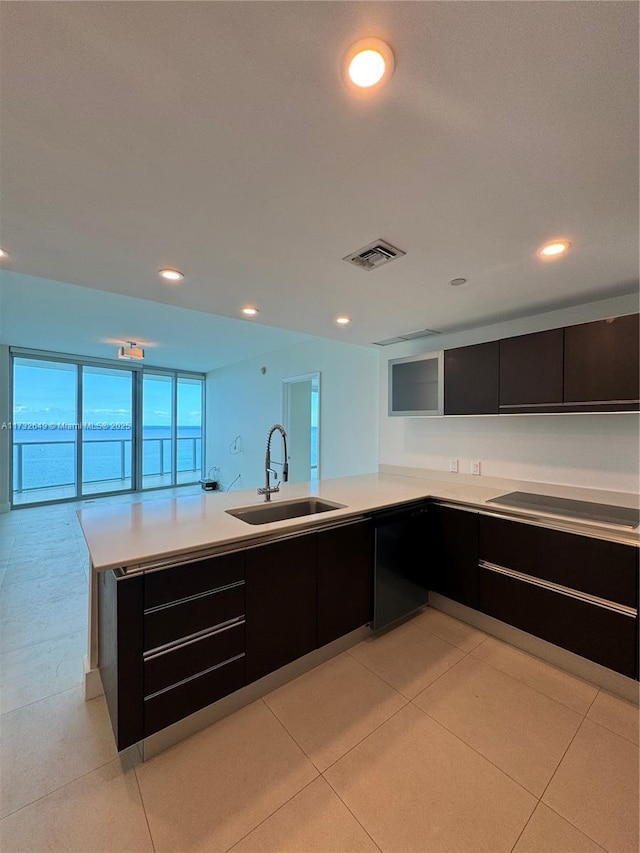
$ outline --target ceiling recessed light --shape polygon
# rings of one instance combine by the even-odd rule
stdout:
[[[250,306],[246,306],[242,308],[242,313],[248,316],[256,316],[259,312],[259,311],[256,307]]]
[[[9,258],[9,254],[4,248],[0,248],[0,259],[5,259]]]
[[[467,279],[463,278],[455,278],[449,281],[450,286],[454,287],[464,285],[467,281]]]
[[[336,317],[336,323],[340,325],[345,326],[351,323],[351,318],[347,316],[343,315],[341,315]]]
[[[390,77],[393,72],[395,62],[393,53],[388,45],[380,39],[374,38],[364,38],[351,45],[345,54],[343,60],[343,77],[348,86],[360,89],[371,89],[384,84]]]
[[[176,282],[180,281],[184,279],[184,274],[177,269],[169,268],[164,268],[159,271],[159,275],[167,281]]]
[[[539,255],[544,258],[554,258],[565,254],[569,249],[571,245],[567,240],[555,240],[546,244],[537,251]]]

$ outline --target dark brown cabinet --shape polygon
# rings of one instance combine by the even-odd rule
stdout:
[[[98,630],[100,674],[117,748],[122,750],[141,740],[144,735],[143,672],[143,611],[144,579],[142,575],[128,578],[121,572],[107,571],[99,574],[97,578],[99,621]]]
[[[318,570],[317,578],[318,648],[370,622],[372,618],[373,597],[373,526],[371,520],[367,519],[317,533],[317,546]]]
[[[305,534],[246,550],[246,670],[248,683],[254,681],[315,649],[317,645],[317,535]]]
[[[433,549],[429,562],[429,586],[431,590],[474,609],[478,609],[478,513],[466,511],[435,505],[429,515],[431,542]]]
[[[500,412],[520,413],[541,411],[549,406],[560,405],[563,401],[563,363],[564,329],[555,329],[547,331],[500,340],[499,366],[499,404]]]
[[[637,678],[638,582],[638,552],[634,547],[522,523],[481,515],[479,543],[479,609],[491,616],[632,678]]]
[[[444,415],[498,414],[499,409],[499,340],[486,343],[448,350],[444,354]]]
[[[458,415],[549,413],[574,413],[636,411],[640,410],[640,315],[634,314],[503,339],[444,351],[443,360],[444,390],[444,415]]]
[[[244,552],[236,552],[207,558],[162,570],[128,576],[122,571],[101,573],[98,582],[99,631],[99,667],[119,751],[200,709],[245,685],[245,614]]]
[[[168,568],[130,575],[122,571],[100,573],[98,580],[99,635],[99,666],[119,751],[347,633],[372,621],[373,549],[373,523],[363,518],[347,523]]]
[[[587,407],[591,410],[637,409],[640,395],[639,358],[640,339],[639,330],[639,314],[633,314],[565,328],[564,381],[564,404],[573,403],[578,411]]]

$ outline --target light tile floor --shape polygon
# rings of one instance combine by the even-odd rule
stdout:
[[[81,683],[86,634],[88,555],[72,504],[21,510],[0,517],[0,848],[7,853],[118,851],[280,851],[284,853],[462,853],[597,853],[638,853],[638,708],[440,612],[429,609],[399,629],[365,641],[142,765],[136,747],[117,756],[103,698],[83,702]]]

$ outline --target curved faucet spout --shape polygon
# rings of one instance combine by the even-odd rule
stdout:
[[[283,440],[283,446],[284,456],[282,478],[284,482],[288,482],[287,434],[283,426],[279,424],[274,424],[270,429],[267,437],[265,461],[265,487],[258,489],[258,494],[265,494],[265,501],[270,501],[271,494],[279,491],[279,486],[271,487],[270,482],[270,474],[276,473],[271,466],[271,443],[273,435],[276,431],[280,432]]]

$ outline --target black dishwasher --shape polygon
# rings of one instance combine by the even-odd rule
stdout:
[[[428,582],[427,561],[425,556],[425,543],[427,539],[428,505],[425,501],[395,507],[374,514],[375,540],[374,610],[373,628],[378,629],[404,617],[428,603]]]

